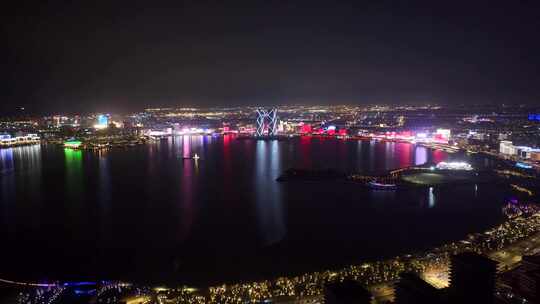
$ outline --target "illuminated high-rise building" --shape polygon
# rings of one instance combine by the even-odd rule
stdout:
[[[529,301],[532,301],[529,303],[538,303],[540,300],[540,256],[537,255],[533,256],[523,256],[520,266],[516,268],[513,272],[513,279],[510,284],[515,292]]]
[[[437,129],[436,132],[436,137],[437,137],[444,141],[448,141],[451,137],[451,130],[449,129]]]
[[[107,125],[108,123],[108,117],[105,115],[102,114],[98,116],[98,124],[101,125]]]
[[[504,140],[499,142],[499,152],[502,154],[509,155],[513,155],[517,154],[516,148],[515,147],[511,141]]]
[[[99,129],[104,129],[108,127],[109,120],[108,115],[100,114],[97,118],[97,122],[94,126],[94,128]]]
[[[454,303],[494,303],[496,273],[497,271],[497,263],[488,258],[472,252],[466,252],[451,257],[449,294],[450,294]]]

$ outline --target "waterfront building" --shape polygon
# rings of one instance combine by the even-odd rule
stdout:
[[[516,146],[517,154],[520,158],[525,159],[530,159],[532,154],[536,152],[536,153],[540,152],[540,149],[536,149],[531,147],[525,146]]]
[[[527,146],[519,146],[513,145],[512,141],[500,141],[499,150],[500,153],[505,155],[516,156],[523,159],[527,159],[540,160],[539,152],[540,154],[540,149]]]
[[[79,149],[82,144],[82,142],[77,140],[72,139],[65,142],[64,143],[64,147],[69,148],[77,149],[78,147]]]
[[[500,141],[499,147],[499,151],[501,154],[508,155],[516,155],[517,153],[517,152],[512,142],[513,141],[509,141],[503,140],[504,141]]]
[[[532,151],[530,154],[530,159],[534,161],[540,161],[540,151]]]
[[[530,147],[526,146],[515,146],[517,156],[521,158],[525,159],[529,158],[529,153],[533,151],[534,149]]]
[[[80,124],[80,117],[78,116],[52,115],[54,116],[47,116],[43,118],[43,121],[44,125],[50,128],[72,127],[78,127]]]
[[[306,123],[302,123],[301,125],[300,123],[300,134],[308,134],[312,133],[312,127],[311,125]]]
[[[17,136],[12,136],[8,134],[3,134],[1,135],[0,136],[0,147],[9,147],[21,145],[36,144],[40,143],[40,137],[36,134],[29,134]]]
[[[468,171],[473,170],[472,166],[468,163],[464,162],[439,162],[436,166],[435,168],[439,170],[463,170]]]
[[[258,136],[272,136],[277,135],[277,119],[278,121],[277,112],[277,107],[269,110],[263,109],[257,109],[257,117],[256,121],[257,125],[256,134]]]
[[[437,129],[434,137],[439,140],[448,142],[450,140],[451,136],[451,130],[449,129]]]

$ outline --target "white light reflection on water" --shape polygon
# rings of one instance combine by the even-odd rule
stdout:
[[[429,187],[428,203],[428,207],[431,208],[433,208],[434,207],[436,203],[436,199],[434,193],[434,189],[433,187]]]
[[[259,230],[265,246],[273,244],[280,241],[285,236],[286,230],[284,222],[283,213],[281,185],[274,181],[282,171],[281,158],[278,141],[274,140],[269,142],[260,140],[256,145],[256,166],[255,187],[256,201]]]
[[[428,158],[428,152],[426,148],[417,146],[415,150],[415,165],[422,165],[426,163]]]

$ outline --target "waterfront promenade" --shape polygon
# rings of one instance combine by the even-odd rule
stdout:
[[[474,251],[488,256],[502,263],[501,271],[510,269],[516,265],[524,254],[533,254],[539,251],[540,246],[540,209],[525,207],[519,215],[512,214],[505,222],[482,233],[470,234],[466,239],[446,244],[428,251],[396,257],[388,260],[368,262],[339,269],[308,273],[299,276],[287,277],[281,277],[276,279],[256,282],[232,284],[226,284],[197,291],[186,292],[187,288],[171,289],[170,296],[182,303],[256,303],[266,300],[270,300],[274,303],[321,303],[323,288],[326,283],[351,279],[360,282],[368,287],[378,302],[382,303],[393,298],[393,283],[398,279],[401,272],[410,271],[417,273],[428,282],[438,288],[442,288],[448,286],[448,268],[450,256],[466,251]]]

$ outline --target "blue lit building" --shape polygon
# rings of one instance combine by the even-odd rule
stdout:
[[[108,117],[105,115],[102,114],[98,116],[98,124],[101,125],[106,125],[104,126],[108,125]]]

